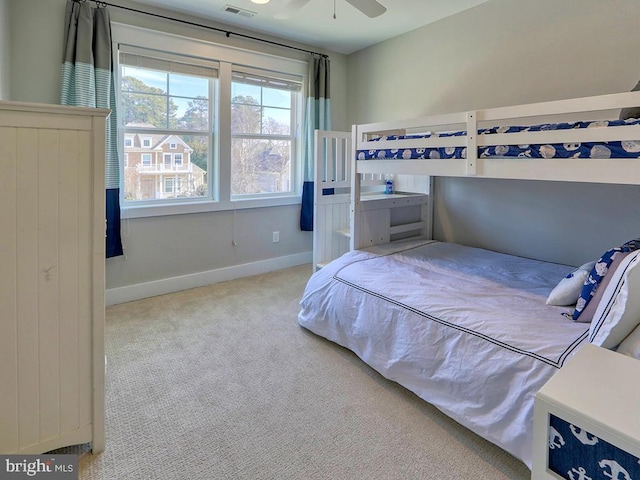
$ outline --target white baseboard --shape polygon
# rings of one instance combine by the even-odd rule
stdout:
[[[305,264],[312,262],[312,251],[303,253],[280,257],[208,271],[127,286],[109,289],[105,290],[105,302],[107,306],[175,292],[220,282],[259,274]]]

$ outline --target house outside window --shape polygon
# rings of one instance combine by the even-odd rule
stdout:
[[[124,147],[130,161],[124,172],[124,202],[145,202],[167,199],[175,193],[174,180],[167,180],[162,176],[167,172],[173,172],[177,157],[183,170],[179,182],[192,187],[182,192],[184,198],[205,196],[207,191],[207,171],[211,168],[212,120],[214,82],[217,75],[215,68],[176,62],[167,58],[156,58],[157,53],[136,53],[120,53],[120,101],[122,109],[124,136],[134,136],[133,146]],[[141,177],[148,177],[145,182]]]
[[[122,202],[129,217],[291,204],[299,202],[301,179],[302,127],[305,77],[308,67],[306,62],[266,55],[144,29],[119,24],[114,26],[114,40],[118,47],[118,104],[119,134],[128,162],[122,168]]]

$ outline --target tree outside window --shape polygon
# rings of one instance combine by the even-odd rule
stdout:
[[[295,98],[301,87],[298,82],[239,71],[233,73],[231,114],[232,148],[231,168],[232,172],[231,191],[234,196],[265,194],[291,193],[293,184],[291,162],[296,138],[292,120],[295,116]]]

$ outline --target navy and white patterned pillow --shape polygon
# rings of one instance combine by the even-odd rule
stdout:
[[[628,242],[619,247],[616,247],[606,251],[596,263],[584,283],[574,311],[572,317],[573,321],[579,321],[580,316],[593,297],[598,287],[606,275],[616,255],[620,252],[631,252],[640,249],[640,239],[636,239]]]

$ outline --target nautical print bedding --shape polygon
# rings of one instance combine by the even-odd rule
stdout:
[[[587,341],[589,325],[574,322],[561,315],[570,308],[545,305],[546,298],[559,279],[571,271],[572,267],[547,263],[449,243],[426,241],[406,241],[347,253],[314,274],[309,281],[302,299],[298,321],[300,325],[355,352],[360,358],[388,379],[396,381],[465,426],[519,458],[531,468],[534,393]]]
[[[623,141],[570,143],[557,143],[538,145],[512,145],[478,146],[478,157],[511,157],[542,158],[546,159],[557,158],[640,158],[640,140]],[[382,159],[435,159],[466,158],[466,147],[445,147],[359,150],[357,154],[358,160]],[[619,120],[546,124],[527,126],[506,126],[478,129],[479,135],[501,133],[510,133],[609,127],[640,124],[640,119],[631,119],[627,120]],[[371,141],[463,136],[467,134],[465,130],[454,132],[444,132],[422,135],[392,135],[373,139]]]

